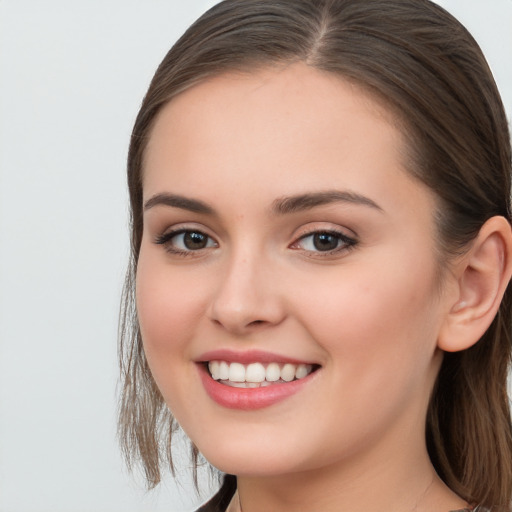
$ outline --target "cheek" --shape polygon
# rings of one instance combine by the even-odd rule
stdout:
[[[309,333],[327,354],[326,368],[327,391],[318,402],[319,410],[327,410],[335,420],[333,429],[326,420],[322,435],[335,437],[342,428],[351,434],[347,438],[354,439],[352,448],[359,446],[354,440],[368,441],[379,430],[396,422],[405,415],[422,419],[438,367],[435,351],[439,314],[428,270],[420,272],[412,265],[397,272],[350,272],[336,284],[333,280],[321,296],[317,288],[298,298],[298,302],[310,305],[303,314]]]
[[[136,286],[136,299],[138,318],[145,351],[152,370],[158,373],[158,367],[168,363],[167,358],[171,361],[187,357],[186,351],[189,340],[193,338],[196,327],[203,312],[204,293],[202,293],[201,282],[184,272],[173,271],[158,257],[141,250],[137,271]]]
[[[145,355],[153,377],[167,405],[177,417],[186,417],[190,401],[197,401],[196,390],[190,384],[196,377],[196,368],[191,362],[191,342],[196,335],[201,316],[204,312],[203,306],[204,296],[198,283],[182,272],[171,272],[168,266],[164,264],[152,255],[147,256],[142,251],[137,271],[136,288],[136,300],[138,317]]]
[[[307,304],[304,314],[309,331],[330,356],[332,364],[343,367],[342,375],[352,363],[353,372],[364,372],[370,377],[374,368],[373,375],[377,376],[403,367],[405,363],[428,366],[436,345],[438,325],[440,318],[433,281],[434,271],[431,261],[424,265],[401,258],[401,264],[383,269],[380,265],[364,266],[344,269],[338,278],[331,278],[327,286],[320,286],[312,280],[307,292],[298,296],[296,304]]]

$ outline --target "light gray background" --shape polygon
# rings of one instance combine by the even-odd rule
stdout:
[[[139,482],[124,471],[115,440],[116,333],[119,299],[127,254],[127,203],[124,166],[130,130],[138,107],[155,68],[172,43],[197,16],[215,2],[206,0],[0,0],[0,512],[175,512],[192,510],[199,501],[185,477],[180,491],[169,478],[159,490],[146,494]],[[488,56],[510,116],[512,100],[512,0],[444,0],[439,2],[460,18],[473,33]]]

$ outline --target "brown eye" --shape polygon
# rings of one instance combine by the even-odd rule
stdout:
[[[341,241],[339,237],[333,234],[329,233],[315,233],[312,238],[312,242],[315,249],[319,251],[329,251],[333,250],[337,248]]]
[[[201,249],[206,248],[208,243],[209,237],[201,232],[188,231],[183,234],[183,244],[187,249],[192,250],[197,250]]]
[[[168,252],[181,254],[194,252],[214,247],[218,247],[216,243],[211,237],[200,231],[192,230],[182,230],[168,232],[158,237],[155,242],[159,245],[163,245]]]
[[[332,231],[316,231],[302,237],[291,247],[297,249],[301,249],[313,253],[331,253],[346,250],[356,245],[357,241],[340,232]]]

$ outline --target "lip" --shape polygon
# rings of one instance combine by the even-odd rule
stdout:
[[[296,359],[268,352],[256,350],[250,350],[242,352],[239,352],[227,349],[220,349],[203,353],[195,362],[223,361],[230,362],[237,362],[243,364],[249,364],[255,362],[266,363],[270,363],[274,362],[284,364],[289,363],[298,365],[301,364],[315,364],[314,362]]]
[[[301,391],[303,387],[308,385],[317,373],[316,370],[303,378],[289,382],[273,384],[269,386],[256,388],[244,388],[232,387],[221,383],[213,379],[207,369],[205,363],[198,363],[197,366],[202,383],[208,396],[219,405],[229,409],[235,409],[247,411],[262,409],[268,407],[284,400]],[[221,358],[217,356],[210,360],[228,360],[232,362],[243,362],[239,359],[235,360]],[[255,362],[254,358],[249,361]],[[256,362],[267,362],[260,360]],[[291,360],[287,360],[284,362],[291,362]],[[272,362],[277,362],[274,358]]]

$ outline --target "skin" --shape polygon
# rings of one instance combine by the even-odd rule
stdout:
[[[137,273],[137,306],[146,355],[154,377],[170,409],[193,442],[213,465],[238,477],[240,499],[244,512],[259,510],[445,511],[464,507],[464,502],[448,490],[435,474],[425,449],[424,428],[428,400],[442,357],[436,342],[455,297],[449,275],[439,287],[434,217],[435,200],[429,190],[408,175],[402,163],[403,141],[390,114],[360,89],[338,78],[298,63],[284,68],[262,70],[249,74],[227,74],[196,85],[173,100],[160,112],[147,148],[143,184],[145,202],[159,194],[176,194],[206,203],[213,212],[205,213],[159,204],[145,209],[143,237]],[[320,368],[300,392],[272,406],[254,411],[226,409],[208,397],[198,375],[197,362],[205,352],[218,349],[262,350],[318,364]],[[272,206],[283,197],[330,190],[345,191],[370,199],[375,205],[340,200],[285,214],[273,211]],[[175,237],[165,245],[154,242],[172,229],[186,229],[208,235],[205,249],[183,251],[182,238]],[[336,231],[357,241],[351,248],[341,243],[334,253],[316,250],[310,232]]]

